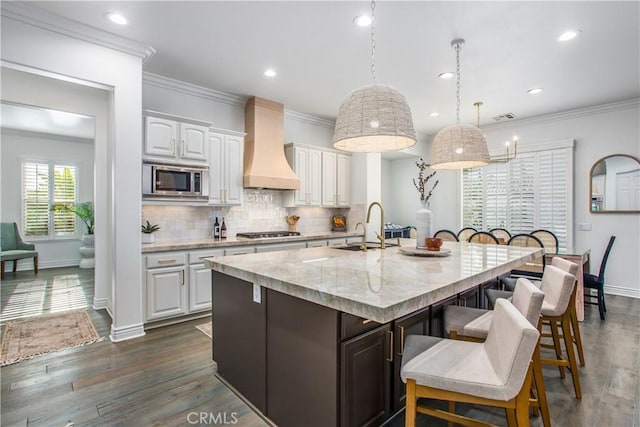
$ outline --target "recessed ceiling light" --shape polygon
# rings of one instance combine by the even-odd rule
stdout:
[[[561,42],[572,40],[579,36],[581,32],[580,30],[571,30],[563,33],[556,39]]]
[[[441,79],[449,79],[451,78],[456,74],[452,72],[444,72],[438,75]]]
[[[428,115],[431,117],[435,117],[439,116],[439,113],[437,112],[432,112]]]
[[[277,74],[275,70],[272,69],[268,69],[263,72],[264,76],[271,77],[275,77]]]
[[[362,27],[366,27],[371,25],[372,21],[371,17],[366,15],[362,15],[356,17],[353,22],[358,26]]]
[[[123,16],[119,14],[115,13],[107,13],[106,16],[111,22],[121,25],[126,25],[127,23],[127,19]]]
[[[527,93],[532,95],[539,94],[544,89],[540,88],[532,88],[527,91]]]

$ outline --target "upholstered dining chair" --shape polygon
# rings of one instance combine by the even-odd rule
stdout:
[[[505,408],[509,426],[529,426],[529,397],[532,378],[531,361],[539,339],[539,331],[507,300],[499,300],[485,341],[481,343],[446,339],[411,334],[406,340],[401,370],[401,379],[406,382],[406,403],[405,426],[415,426],[418,412],[446,420],[468,425],[490,425],[455,414],[455,402],[461,402]],[[449,401],[449,412],[433,409],[417,402],[420,397]]]
[[[465,227],[460,230],[457,235],[458,241],[464,242],[468,241],[469,237],[473,234],[479,231],[472,227]]]
[[[16,222],[10,223],[0,223],[0,266],[1,272],[0,279],[5,280],[5,264],[8,260],[13,262],[13,273],[17,272],[17,264],[18,260],[26,258],[34,258],[34,273],[38,274],[38,253],[35,249],[35,245],[24,242],[21,237]]]
[[[534,280],[541,278],[546,264],[544,254],[512,271],[510,273],[500,276],[500,282],[505,290],[513,291],[516,281],[518,277],[527,277]],[[530,247],[539,247],[544,249],[544,245],[537,237],[523,233],[512,236],[508,244],[509,246]]]
[[[436,238],[440,238],[445,241],[458,241],[458,238],[456,234],[452,231],[444,229],[443,229],[436,232],[433,237]]]
[[[490,244],[499,244],[498,239],[492,234],[488,232],[483,231],[479,231],[474,233],[469,237],[468,241],[469,243]]]
[[[504,244],[508,243],[511,237],[511,233],[507,230],[503,228],[493,228],[489,230],[489,232],[499,239],[503,239],[504,240]]]
[[[559,242],[556,235],[552,232],[548,230],[541,229],[533,231],[529,234],[536,237],[542,242],[545,249],[545,253],[550,254],[554,253],[558,253]]]
[[[584,292],[584,304],[598,305],[601,320],[605,320],[606,307],[604,293],[604,278],[606,265],[614,242],[617,236],[611,236],[608,244],[602,259],[598,276],[586,273],[583,276],[583,282],[585,290],[588,289],[597,289],[597,302],[594,302],[590,299],[595,298],[587,291]]]

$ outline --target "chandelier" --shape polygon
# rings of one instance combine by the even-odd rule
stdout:
[[[517,156],[517,150],[518,138],[515,134],[512,141],[506,141],[504,144],[505,148],[505,152],[504,156],[494,156],[490,157],[490,163],[506,163],[516,158]],[[476,102],[473,104],[477,109],[477,128],[480,129],[480,108],[483,104],[483,102]]]

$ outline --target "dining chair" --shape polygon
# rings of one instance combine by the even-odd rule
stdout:
[[[492,234],[498,239],[502,238],[503,239],[505,244],[509,241],[511,237],[511,233],[507,230],[503,228],[493,228],[488,231]]]
[[[13,273],[17,272],[17,264],[18,260],[26,258],[33,258],[34,272],[37,276],[38,270],[38,253],[35,249],[35,245],[23,241],[15,222],[9,223],[0,223],[0,267],[1,271],[0,276],[1,281],[5,279],[5,263],[8,261],[13,261]]]
[[[436,238],[440,238],[445,241],[458,241],[458,238],[456,234],[452,231],[445,229],[443,229],[436,232],[433,237]]]
[[[470,243],[489,244],[493,244],[498,245],[499,243],[498,239],[492,234],[488,232],[483,231],[479,231],[474,233],[469,237],[468,242]]]
[[[513,291],[518,277],[527,277],[533,280],[541,278],[546,264],[544,254],[543,254],[533,260],[528,262],[507,274],[500,276],[500,282],[504,290]],[[535,247],[544,248],[544,244],[536,237],[522,232],[511,237],[508,244],[509,246],[528,247]]]
[[[539,229],[530,233],[531,235],[536,237],[542,242],[545,249],[545,253],[550,254],[554,253],[558,253],[558,249],[559,245],[557,237],[554,233],[548,230],[543,229]]]
[[[406,340],[401,370],[401,378],[406,384],[406,399],[405,426],[416,426],[417,412],[466,425],[491,425],[455,414],[455,403],[460,402],[505,408],[508,426],[529,426],[530,393],[532,377],[531,361],[538,343],[539,331],[507,300],[499,300],[486,339],[483,343],[443,339],[418,335],[409,335]],[[423,400],[418,404],[418,398],[428,398],[449,401],[449,412],[431,408]]]
[[[601,320],[605,320],[606,306],[604,292],[604,278],[606,265],[613,245],[616,238],[616,236],[611,236],[608,244],[602,259],[598,276],[587,273],[583,273],[583,285],[585,290],[584,297],[584,304],[598,305]],[[597,289],[597,296],[595,297],[588,292],[586,292],[586,289]],[[596,298],[597,302],[592,301],[591,298]]]
[[[468,241],[469,237],[477,231],[479,231],[472,227],[465,227],[460,230],[457,235],[458,241],[464,242]]]

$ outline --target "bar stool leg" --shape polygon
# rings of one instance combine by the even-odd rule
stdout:
[[[563,360],[562,354],[561,343],[560,345],[558,326],[555,320],[549,320],[549,323],[553,339],[556,356],[556,360]],[[560,372],[560,376],[564,379],[566,377],[563,365],[558,366]]]
[[[416,392],[416,384],[415,380],[407,379],[406,386],[406,396],[405,419],[405,427],[416,427],[416,407],[417,403]]]
[[[515,409],[509,408],[505,408],[506,415],[507,419],[507,426],[510,427],[517,427],[517,424],[516,413]]]
[[[568,313],[564,315],[563,314],[561,324],[564,340],[568,355],[568,360],[574,385],[574,387],[577,399],[581,399],[581,390],[579,378],[578,370],[575,353],[573,347],[573,343],[571,338],[570,321],[570,314]]]
[[[577,317],[577,313],[575,308],[575,304],[571,311],[571,324],[573,333],[572,335],[575,342],[578,354],[579,361],[581,366],[585,367],[585,362],[583,349],[580,330],[578,321]]]
[[[551,425],[548,404],[546,397],[546,392],[542,370],[540,352],[540,345],[538,345],[533,355],[532,364],[534,380],[537,392],[538,403],[539,403],[541,413],[544,427],[550,427]]]

